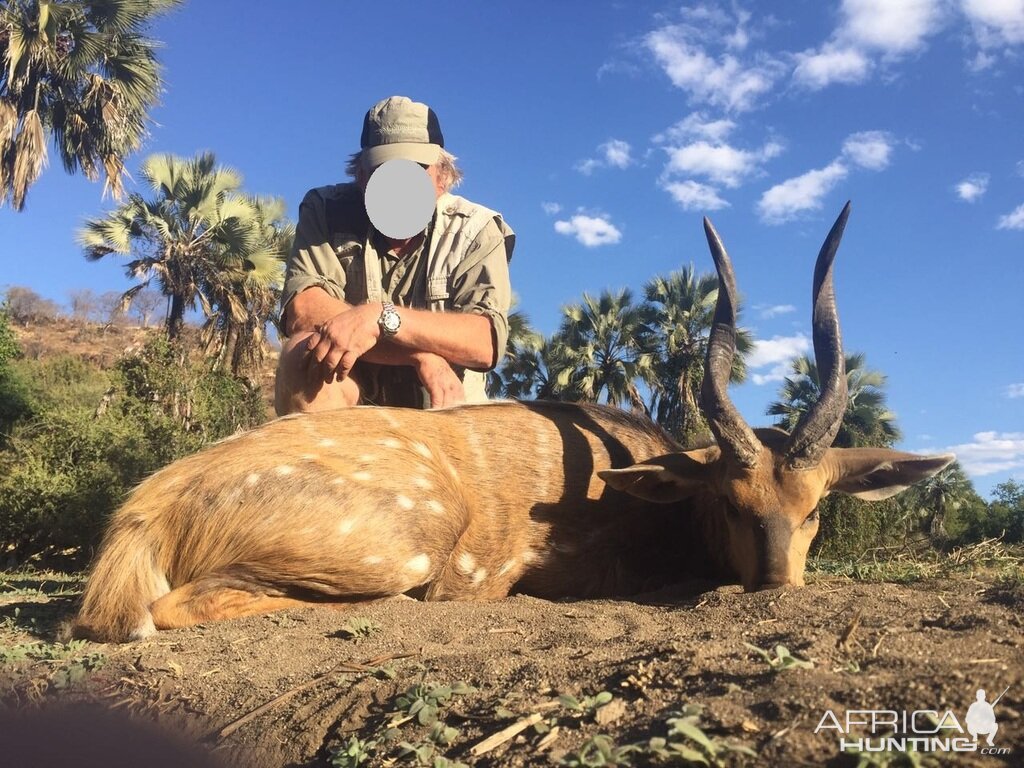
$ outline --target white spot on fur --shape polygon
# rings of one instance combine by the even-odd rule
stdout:
[[[326,438],[321,440],[317,443],[317,447],[324,448],[331,448],[336,446],[337,444],[335,440],[328,438]]]
[[[366,471],[358,471],[351,475],[352,479],[361,482],[367,482],[372,480],[372,474]]]
[[[349,534],[356,526],[356,521],[352,519],[344,519],[339,523],[338,528],[338,532],[343,535]]]
[[[384,559],[383,557],[375,555],[363,557],[362,563],[366,565],[378,565],[382,563]]]
[[[318,456],[315,454],[307,454],[309,453],[300,455],[300,459],[306,461],[314,461],[318,459]]]
[[[503,563],[498,571],[498,575],[502,576],[510,572],[517,564],[517,560],[513,558]]]
[[[245,480],[246,485],[253,486],[260,482],[261,476],[257,473],[250,473]]]
[[[476,562],[475,557],[471,554],[467,552],[461,554],[457,563],[457,567],[460,572],[465,575],[469,575],[476,567]]]
[[[390,411],[384,408],[374,407],[371,409],[379,415],[393,428],[397,429],[401,427],[399,421],[394,417]]]
[[[528,565],[537,562],[539,558],[536,552],[530,549],[527,549],[522,553],[521,558],[522,562]]]
[[[486,578],[488,573],[486,568],[480,568],[475,571],[472,577],[471,581],[474,586],[479,586]]]
[[[444,513],[444,507],[439,501],[435,500],[429,500],[425,502],[426,509],[434,514],[438,514],[439,515]]]
[[[389,437],[382,440],[377,443],[381,446],[390,449],[397,449],[401,447],[402,443],[398,440],[394,438]]]
[[[410,445],[416,453],[426,459],[432,459],[432,454],[428,446],[420,442],[414,442]]]
[[[332,480],[332,484],[335,485],[343,485],[347,482],[345,478],[341,477],[336,477],[336,478]]]
[[[275,473],[281,476],[286,476],[291,474],[295,471],[293,467],[289,465],[282,465],[275,468]]]
[[[407,561],[404,566],[405,570],[420,574],[425,574],[429,572],[431,564],[431,559],[427,554],[423,553],[416,556]]]
[[[411,510],[415,505],[412,499],[406,496],[402,495],[396,495],[396,503],[400,509],[407,511]]]
[[[433,486],[432,482],[424,476],[419,476],[414,478],[412,482],[418,488],[425,490],[431,490]]]
[[[358,461],[361,463],[373,463],[378,460],[378,456],[374,454],[363,454],[358,457]]]

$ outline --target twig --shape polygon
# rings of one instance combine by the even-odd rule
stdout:
[[[560,733],[560,726],[557,725],[552,727],[550,731],[537,743],[536,750],[539,752],[543,751],[549,748],[557,738]]]
[[[881,644],[888,633],[888,629],[883,627],[883,630],[880,635],[877,641],[873,647],[871,652],[872,658],[876,658],[878,650]]]
[[[543,719],[542,715],[536,713],[518,721],[478,743],[470,749],[470,753],[475,757],[481,756],[512,739],[520,733]]]
[[[223,740],[247,723],[299,693],[314,686],[328,677],[338,673],[371,673],[383,662],[416,656],[418,653],[404,653],[377,657],[363,663],[351,662],[341,662],[329,670],[280,694],[225,726],[215,733],[218,740]]]
[[[858,609],[848,625],[837,640],[836,647],[844,652],[848,652],[854,635],[860,624],[862,615],[862,609]]]

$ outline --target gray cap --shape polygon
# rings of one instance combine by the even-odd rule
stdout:
[[[402,96],[393,96],[376,103],[365,115],[360,142],[362,165],[367,171],[391,159],[405,159],[427,165],[435,164],[445,143],[436,114],[426,105]]]

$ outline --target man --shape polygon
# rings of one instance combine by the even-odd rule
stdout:
[[[359,151],[351,157],[347,170],[356,182],[312,189],[303,200],[282,296],[282,324],[286,334],[278,368],[275,406],[279,415],[367,404],[427,408],[484,400],[484,373],[494,367],[505,353],[511,295],[508,268],[515,236],[499,214],[449,192],[462,176],[448,151],[436,116],[426,105],[396,95],[374,105],[365,115]],[[424,230],[407,237],[381,233],[381,206],[402,214],[405,200],[401,190],[389,189],[375,210],[363,196],[379,168],[409,165],[419,163],[437,202]]]

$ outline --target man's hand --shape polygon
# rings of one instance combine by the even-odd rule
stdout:
[[[381,331],[377,322],[382,309],[376,304],[365,304],[343,311],[317,326],[315,332],[308,338],[307,345],[311,358],[310,362],[317,364],[324,381],[330,383],[336,376],[339,381],[346,378],[357,360],[377,343]]]
[[[438,408],[465,402],[465,394],[463,384],[450,365],[444,358],[432,353],[418,353],[413,356],[415,369],[421,382],[428,392],[432,408]]]

